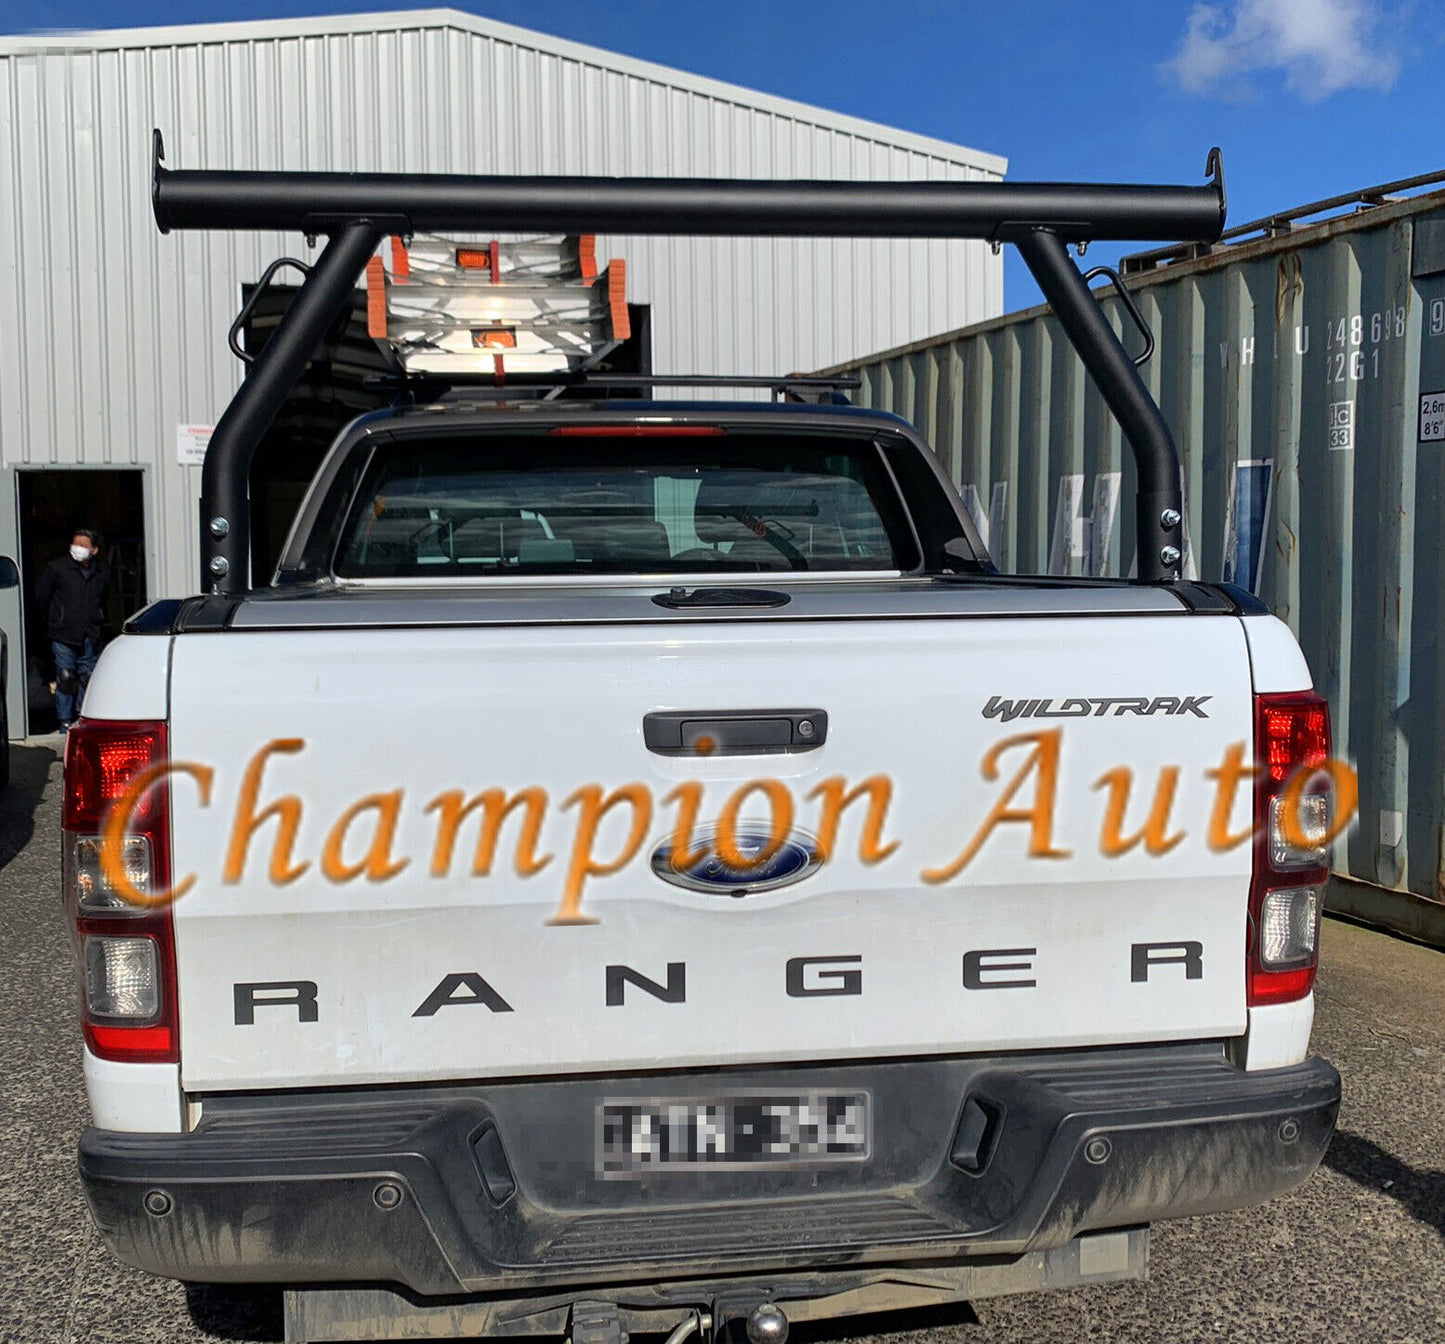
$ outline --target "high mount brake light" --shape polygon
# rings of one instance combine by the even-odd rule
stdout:
[[[109,810],[140,772],[167,760],[167,731],[163,721],[114,721],[83,719],[67,735],[64,770],[63,841],[63,900],[71,922],[80,978],[82,1030],[88,1048],[98,1057],[121,1062],[177,1062],[178,1056],[173,924],[170,910],[134,905],[110,884],[101,862],[101,835]],[[169,885],[168,790],[163,780],[148,791],[135,806],[117,857],[128,882],[140,892],[163,892]]]
[[[1301,848],[1290,839],[1326,835],[1331,819],[1331,794],[1313,776],[1329,760],[1331,744],[1328,704],[1314,692],[1255,696],[1255,847],[1249,908],[1248,1003],[1253,1006],[1296,1001],[1312,990],[1317,970],[1319,922],[1323,907],[1329,855],[1326,844]],[[1285,824],[1291,785],[1296,784],[1293,828]]]
[[[686,424],[620,424],[586,424],[555,426],[548,431],[549,435],[571,437],[711,437],[724,436],[727,432],[722,426]]]

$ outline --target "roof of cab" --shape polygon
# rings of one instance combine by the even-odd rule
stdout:
[[[845,418],[913,428],[908,421],[893,412],[848,404],[746,400],[710,401],[604,399],[595,401],[572,400],[510,399],[478,396],[460,388],[441,399],[422,403],[403,404],[365,414],[355,424],[428,416],[473,416],[490,412],[511,415],[533,413],[552,418],[560,413],[581,418],[597,415],[609,417],[716,414],[759,413],[786,416]]]

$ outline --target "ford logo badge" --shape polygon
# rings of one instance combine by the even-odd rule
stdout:
[[[715,852],[716,829],[698,831],[691,841],[691,851],[701,856],[684,866],[675,865],[671,838],[653,850],[650,861],[652,871],[663,880],[680,888],[737,898],[772,890],[800,882],[819,868],[824,860],[814,837],[795,830],[768,857],[739,868],[727,865]],[[766,853],[775,838],[766,828],[740,826],[735,829],[735,845],[740,854],[749,858]]]

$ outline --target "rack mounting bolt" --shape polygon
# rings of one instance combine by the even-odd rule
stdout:
[[[1162,511],[1160,518],[1161,525],[1168,530],[1178,526],[1181,521],[1181,515],[1179,511],[1172,508],[1167,508]]]
[[[230,566],[228,560],[225,556],[217,555],[210,560],[208,568],[211,573],[218,578],[226,575],[229,571]]]
[[[209,523],[209,532],[213,538],[222,539],[228,535],[230,528],[229,521],[224,517],[218,516],[212,518]]]
[[[1181,556],[1181,552],[1177,547],[1170,545],[1162,548],[1160,554],[1161,562],[1167,567],[1172,567],[1179,563]]]

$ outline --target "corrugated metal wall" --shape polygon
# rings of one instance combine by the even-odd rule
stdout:
[[[1177,439],[1183,463],[1190,544],[1198,577],[1232,579],[1256,590],[1295,631],[1332,710],[1337,746],[1360,769],[1360,820],[1336,857],[1348,875],[1436,900],[1445,899],[1445,760],[1439,728],[1445,649],[1439,637],[1445,570],[1445,195],[1433,195],[1327,222],[1284,237],[1243,244],[1137,277],[1129,285],[1159,347],[1143,372]],[[862,402],[898,412],[926,430],[968,500],[975,500],[1001,568],[1024,572],[1125,574],[1132,568],[1134,479],[1130,455],[1053,317],[1036,309],[864,360]],[[1118,300],[1104,306],[1121,330]],[[1125,318],[1126,345],[1140,348]]]
[[[448,11],[0,41],[0,457],[5,465],[148,465],[151,598],[194,590],[199,468],[176,465],[176,426],[215,423],[240,375],[224,341],[241,285],[278,254],[307,255],[299,238],[270,235],[158,235],[149,214],[150,127],[165,130],[171,166],[252,168],[873,178],[998,178],[1003,160]],[[599,251],[628,260],[630,299],[652,305],[655,368],[728,373],[769,373],[806,368],[1001,312],[1002,267],[982,243],[627,239],[599,239]],[[0,551],[14,550],[14,534],[0,536]]]

